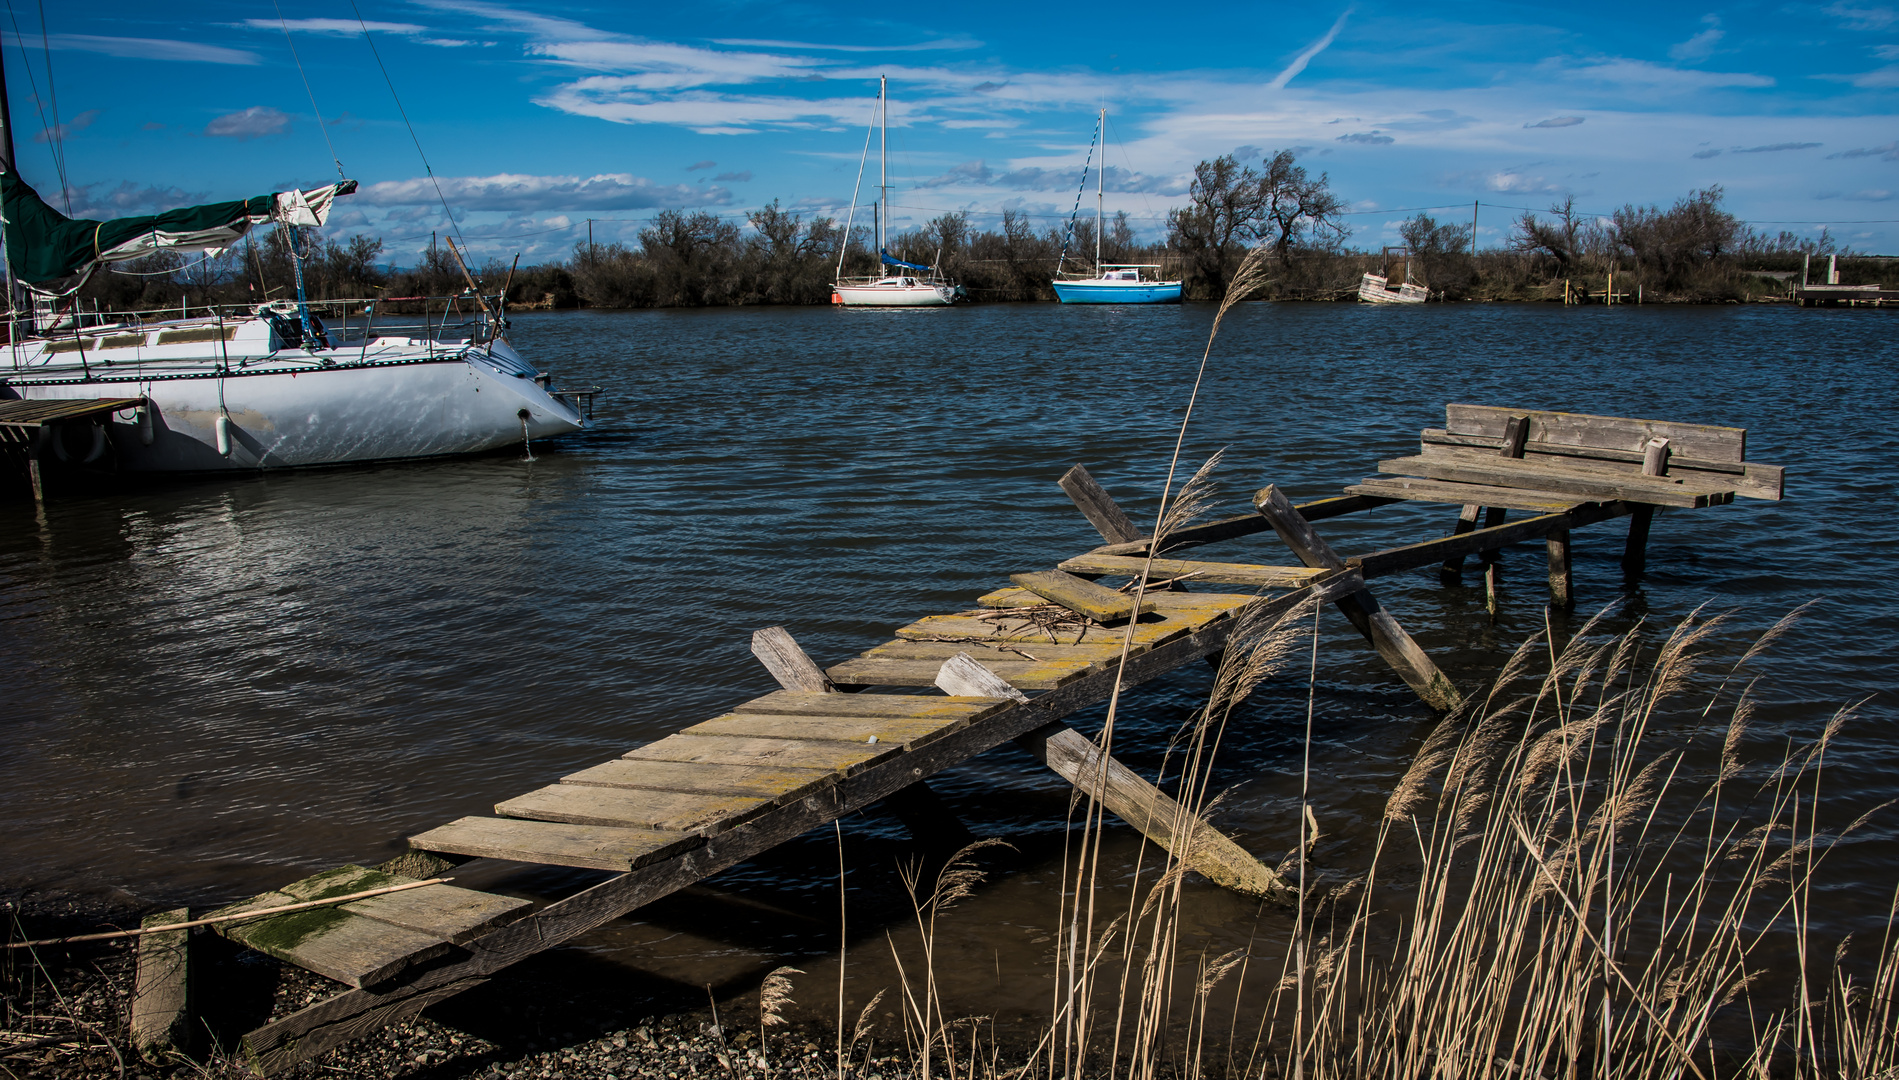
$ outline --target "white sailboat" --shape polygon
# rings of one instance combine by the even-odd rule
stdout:
[[[94,271],[159,251],[220,253],[255,226],[271,223],[292,230],[293,259],[298,229],[323,225],[335,198],[354,192],[355,181],[101,222],[69,219],[45,203],[17,174],[0,67],[0,189],[8,278],[7,337],[0,363],[0,440],[25,449],[36,477],[41,460],[111,472],[188,472],[328,465],[478,452],[584,429],[578,396],[550,392],[549,380],[508,343],[502,299],[469,291],[413,325],[402,325],[363,300],[329,306],[346,314],[329,328],[303,296],[299,261],[297,301],[183,312],[102,314],[82,312],[75,295]]]
[[[877,276],[847,278],[843,276],[843,265],[848,249],[852,222],[848,218],[834,286],[833,302],[846,306],[885,307],[934,307],[951,305],[963,294],[954,282],[943,280],[934,267],[908,262],[892,257],[885,248],[884,228],[889,216],[889,188],[887,170],[887,79],[881,76],[877,104],[872,123],[880,137],[879,198],[873,207],[875,248],[885,273]],[[853,192],[853,217],[856,196]]]
[[[1110,304],[1136,304],[1179,303],[1182,297],[1182,280],[1160,281],[1160,264],[1104,264],[1101,260],[1104,219],[1104,168],[1097,168],[1097,213],[1095,225],[1095,252],[1093,277],[1062,277],[1066,256],[1066,243],[1058,263],[1057,278],[1051,283],[1061,303]],[[1083,184],[1096,146],[1101,146],[1105,130],[1105,107],[1099,112],[1095,140],[1090,149],[1089,163],[1084,165]],[[1154,271],[1153,277],[1143,277],[1143,271]]]

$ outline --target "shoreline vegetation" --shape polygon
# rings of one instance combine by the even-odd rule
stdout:
[[[1602,302],[1613,281],[1616,303],[1737,303],[1787,301],[1811,258],[1813,281],[1824,280],[1827,256],[1838,257],[1841,284],[1884,283],[1899,275],[1899,258],[1871,256],[1839,246],[1825,229],[1816,237],[1756,231],[1722,207],[1724,192],[1717,186],[1688,193],[1669,207],[1626,205],[1606,216],[1587,216],[1569,199],[1515,219],[1502,246],[1472,251],[1473,224],[1415,213],[1400,228],[1400,242],[1411,251],[1411,277],[1430,288],[1433,301]],[[845,230],[832,218],[788,212],[775,201],[734,221],[709,212],[659,211],[631,243],[578,243],[567,259],[519,267],[497,258],[469,268],[485,293],[505,288],[515,309],[615,309],[828,304]],[[1362,274],[1383,272],[1383,254],[1352,247],[1347,205],[1322,172],[1315,177],[1281,150],[1254,167],[1225,156],[1198,164],[1187,204],[1169,212],[1164,239],[1143,242],[1124,211],[1103,222],[1104,262],[1158,264],[1164,277],[1182,279],[1187,301],[1223,301],[1248,250],[1266,249],[1266,276],[1250,299],[1354,301]],[[936,264],[977,302],[1051,301],[1057,268],[1092,269],[1096,223],[1084,216],[1068,227],[1038,229],[1027,214],[1004,209],[997,229],[977,229],[966,212],[947,213],[889,238],[888,250],[907,261]],[[80,294],[86,305],[116,312],[293,299],[294,269],[284,230],[272,230],[216,257],[193,261],[166,251],[94,278]],[[363,234],[340,240],[307,230],[302,270],[309,299],[415,298],[459,294],[468,280],[446,242],[431,247],[418,264],[405,270],[385,261],[384,241]],[[844,275],[869,275],[878,269],[866,227],[852,228]]]

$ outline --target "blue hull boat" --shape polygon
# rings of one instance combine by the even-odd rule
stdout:
[[[1182,295],[1182,283],[1178,281],[1168,282],[1134,281],[1110,279],[1086,279],[1051,282],[1060,302],[1083,304],[1153,304],[1180,303]]]

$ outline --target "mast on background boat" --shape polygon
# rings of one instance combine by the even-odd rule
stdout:
[[[880,85],[878,99],[880,159],[879,196],[880,210],[874,214],[876,225],[876,247],[881,261],[885,245],[883,233],[884,221],[888,211],[887,154],[887,76],[880,76]]]
[[[1105,141],[1102,142],[1104,165],[1097,168],[1097,216],[1095,254],[1095,269],[1094,278],[1099,279],[1102,275],[1102,234],[1104,226],[1104,209],[1103,196],[1105,167]],[[1105,135],[1105,106],[1098,114],[1098,141]]]

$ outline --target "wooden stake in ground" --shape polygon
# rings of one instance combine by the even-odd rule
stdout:
[[[141,923],[146,933],[138,942],[135,994],[131,1009],[130,1028],[134,1048],[145,1061],[154,1064],[165,1064],[173,1054],[189,1053],[195,1029],[191,1004],[189,958],[190,930],[166,929],[189,921],[189,909],[182,908],[147,916]]]

